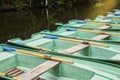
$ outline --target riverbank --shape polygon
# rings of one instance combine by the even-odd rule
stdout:
[[[41,9],[41,8],[27,10],[23,11],[23,10],[18,11],[0,12],[0,42],[4,43],[7,42],[8,39],[16,38],[17,37],[21,37],[19,38],[25,39],[29,38],[32,34],[46,29],[55,30],[56,28],[57,27],[53,24],[57,22],[62,22],[67,23],[65,22],[71,19],[89,19],[87,18],[93,19],[97,16],[100,15],[104,15],[108,12],[116,8],[120,9],[119,1],[117,0],[109,0],[111,2],[108,2],[108,0],[103,0],[105,1],[104,2],[100,2],[94,3],[92,2],[90,3],[72,6],[71,6],[68,8],[63,7],[55,8],[45,8]]]
[[[25,10],[37,8],[47,8],[45,7],[49,8],[53,8],[66,7],[70,7],[74,5],[81,4],[89,3],[91,1],[87,0],[68,0],[70,1],[62,0],[56,0],[58,1],[52,0],[42,0],[44,1],[40,0],[42,1],[34,0],[23,0],[25,1],[21,0],[18,0],[14,1],[8,0],[4,1],[6,0],[1,0],[0,3],[0,11],[10,11]]]

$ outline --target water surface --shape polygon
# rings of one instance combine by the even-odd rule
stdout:
[[[34,33],[36,33],[46,29],[55,30],[56,28],[57,27],[53,24],[56,22],[64,22],[64,23],[71,19],[89,19],[87,18],[93,19],[97,16],[100,15],[104,15],[108,12],[111,11],[116,8],[119,9],[120,9],[120,0],[101,0],[101,2],[92,2],[92,0],[91,1],[90,3],[79,4],[72,6],[74,7],[69,6],[66,8],[62,7],[64,8],[50,9],[36,9],[27,11],[11,12],[0,12],[0,42],[3,43],[7,42],[8,39],[16,38],[20,37],[19,38],[25,39],[30,38],[30,36]]]

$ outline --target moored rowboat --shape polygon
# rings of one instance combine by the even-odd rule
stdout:
[[[109,47],[104,46],[106,47],[101,47],[105,45],[101,45],[94,43],[95,46],[93,46],[90,44],[81,43],[81,44],[78,42],[71,42],[70,38],[69,40],[67,39],[65,40],[64,38],[60,39],[56,39],[55,36],[53,40],[51,37],[51,39],[46,37],[45,39],[45,35],[39,34],[37,34],[31,37],[31,38],[26,40],[22,40],[18,38],[16,39],[12,39],[8,41],[8,42],[16,44],[22,46],[33,47],[33,48],[45,50],[50,51],[55,51],[65,54],[63,53],[70,54],[81,57],[95,59],[101,60],[114,61],[120,61],[120,54],[119,50],[115,50],[115,49],[112,48],[114,46],[114,48],[117,46],[118,47],[117,45],[112,45],[112,47],[108,48]]]
[[[95,29],[109,31],[120,31],[120,24],[114,24],[101,22],[89,20],[69,20],[68,23],[65,24],[61,23],[56,23],[56,25],[60,25],[60,27],[71,27],[75,28],[88,29]]]
[[[2,50],[4,48],[2,46],[2,49],[0,51],[1,52],[0,57],[1,57],[0,60],[0,79],[11,80],[57,80],[55,79],[60,80],[94,80],[98,79],[107,80],[119,80],[120,78],[120,72],[119,68],[120,66],[118,65],[113,64],[109,63],[93,61],[88,60],[78,59],[66,57],[56,56],[52,55],[52,57],[62,58],[63,59],[71,60],[75,63],[73,64],[61,63],[57,61],[55,61],[43,59],[39,57],[31,55],[23,54],[24,51],[27,52],[22,50],[21,51],[23,52],[9,51],[11,52],[6,51]],[[34,54],[38,54],[39,53],[31,52]],[[13,48],[9,49],[10,50],[14,50]],[[90,75],[85,75],[85,74],[89,74]],[[100,66],[102,67],[99,67]]]
[[[120,42],[120,33],[110,32],[101,31],[97,30],[86,30],[82,29],[70,28],[60,28],[62,27],[58,28],[57,30],[50,32],[49,30],[41,31],[41,33],[51,34],[55,35],[55,34],[68,37],[81,39],[96,40],[96,41],[99,40],[97,41],[101,40],[102,41],[103,40],[105,42]],[[98,38],[100,39],[97,39]]]

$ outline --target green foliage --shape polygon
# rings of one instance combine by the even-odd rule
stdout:
[[[70,6],[72,5],[73,0],[49,0],[49,6],[61,6],[65,5]]]
[[[45,6],[45,0],[0,0],[0,8],[3,8],[4,5],[4,8],[9,8],[7,9],[11,8],[15,8],[20,9],[24,7],[32,7]],[[48,6],[50,7],[54,7],[65,6],[63,7],[68,6],[72,6],[73,1],[76,1],[74,0],[48,0]]]
[[[15,8],[21,9],[23,7],[28,6],[28,3],[24,0],[15,0],[13,4]]]

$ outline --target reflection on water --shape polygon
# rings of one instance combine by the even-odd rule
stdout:
[[[0,13],[0,42],[7,42],[8,39],[19,37],[23,39],[29,38],[31,34],[38,32],[42,30],[49,29],[53,30],[56,29],[56,26],[54,26],[55,21],[56,22],[66,22],[70,19],[84,19],[89,18],[93,19],[98,15],[105,15],[107,11],[112,11],[112,9],[116,8],[120,8],[119,3],[120,1],[116,0],[101,0],[101,2],[92,2],[80,5],[75,5],[74,7],[66,8],[68,9],[63,8],[53,9],[39,9],[30,11],[12,12]]]

